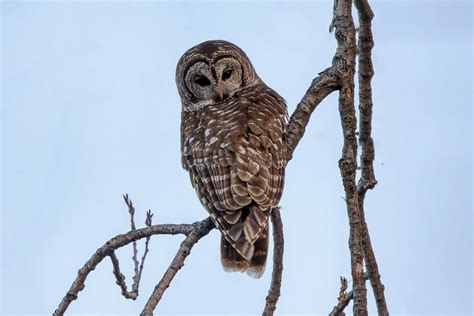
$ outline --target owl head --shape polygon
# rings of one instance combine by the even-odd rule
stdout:
[[[247,55],[237,46],[229,42],[220,40],[210,40],[202,43],[191,48],[185,52],[178,62],[176,73],[176,82],[181,99],[184,111],[194,111],[209,105],[223,103],[235,96],[242,90],[254,85],[260,81]]]

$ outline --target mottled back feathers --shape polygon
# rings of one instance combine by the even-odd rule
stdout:
[[[223,235],[223,244],[221,248],[223,266],[227,270],[246,271],[253,276],[258,277],[264,272],[268,241],[268,220],[272,208],[277,206],[282,194],[286,161],[286,143],[287,113],[285,101],[275,92],[264,84],[257,75],[246,55],[235,45],[221,41],[211,41],[191,49],[181,58],[177,73],[177,82],[183,78],[193,78],[193,74],[179,73],[191,68],[193,63],[205,61],[209,65],[210,71],[200,70],[199,76],[205,76],[210,85],[202,87],[209,90],[209,98],[197,100],[186,86],[197,86],[193,83],[178,83],[183,105],[181,128],[181,147],[183,168],[189,171],[191,182],[196,191],[201,202],[208,212]],[[239,63],[228,62],[223,67],[219,65],[219,58],[235,58]],[[244,78],[227,78],[228,72],[241,73]],[[222,89],[230,97],[222,100],[219,94]],[[231,68],[223,69],[227,67],[241,66],[238,72]],[[218,69],[217,74],[212,75],[214,65]],[[206,95],[206,90],[195,95]],[[227,71],[227,75],[219,73],[219,71]]]

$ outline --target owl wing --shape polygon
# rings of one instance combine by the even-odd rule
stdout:
[[[265,228],[272,208],[277,205],[281,196],[284,182],[284,171],[286,164],[286,142],[287,114],[285,101],[274,91],[262,84],[251,90],[244,91],[239,97],[234,97],[224,104],[209,106],[195,112],[183,112],[181,131],[182,166],[189,171],[191,181],[203,205],[207,209],[217,226],[223,233],[226,239],[244,258],[249,259],[253,253],[253,244]]]

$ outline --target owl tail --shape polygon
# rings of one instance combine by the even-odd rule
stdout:
[[[260,278],[263,274],[265,270],[268,251],[268,224],[253,245],[253,254],[250,260],[247,260],[239,254],[229,242],[222,236],[221,239],[221,260],[224,270],[228,272],[245,272],[250,276],[254,278]]]

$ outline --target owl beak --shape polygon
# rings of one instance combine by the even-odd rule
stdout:
[[[223,93],[222,89],[217,89],[216,92],[217,100],[220,101],[224,101],[224,91]]]
[[[218,101],[223,101],[224,99],[224,94],[222,89],[218,88],[215,90],[216,96]]]

